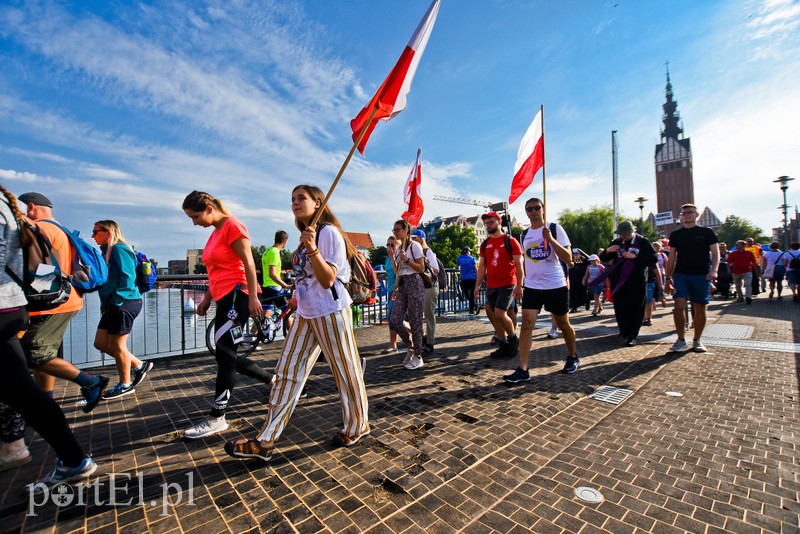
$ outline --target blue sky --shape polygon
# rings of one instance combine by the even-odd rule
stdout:
[[[209,231],[193,227],[180,208],[184,195],[196,188],[220,197],[250,229],[254,244],[270,244],[275,229],[286,229],[296,239],[289,203],[291,188],[306,181],[327,189],[351,145],[349,121],[364,106],[394,64],[428,6],[429,0],[334,0],[49,2],[5,0],[0,6],[0,182],[16,193],[42,191],[54,201],[60,221],[88,233],[95,220],[109,218],[119,221],[129,241],[161,262],[185,257],[185,248],[203,247]],[[444,0],[404,110],[389,123],[379,123],[363,157],[354,157],[330,203],[348,231],[367,231],[381,245],[404,208],[401,192],[419,146],[423,155],[424,221],[437,215],[478,214],[481,208],[430,200],[434,194],[493,201],[507,199],[518,143],[541,104],[545,108],[548,217],[563,210],[611,203],[611,129],[619,131],[620,204],[624,214],[638,215],[637,196],[650,198],[645,210],[655,211],[654,145],[658,142],[665,83],[664,61],[668,59],[679,111],[694,150],[695,203],[712,208],[720,218],[733,214],[747,218],[768,231],[780,222],[781,192],[772,180],[784,174],[800,178],[796,132],[800,111],[800,2],[787,0],[622,1]],[[800,181],[790,184],[789,205],[800,203]],[[522,199],[542,193],[541,173]],[[522,200],[511,209],[523,221]]]

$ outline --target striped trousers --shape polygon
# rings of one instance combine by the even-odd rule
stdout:
[[[332,370],[342,405],[343,427],[342,432],[348,437],[358,437],[369,431],[368,416],[368,406],[360,359],[354,336],[351,311],[347,308],[319,318],[309,319],[297,316],[285,342],[281,356],[276,367],[276,381],[270,392],[267,420],[257,439],[261,441],[275,442],[283,432],[296,406],[299,396],[312,369],[320,354],[323,353]]]

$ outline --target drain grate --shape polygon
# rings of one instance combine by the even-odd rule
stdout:
[[[604,386],[599,389],[590,395],[589,398],[613,404],[619,404],[634,392],[633,391],[625,389],[609,386]]]

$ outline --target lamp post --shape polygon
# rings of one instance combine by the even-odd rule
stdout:
[[[774,183],[780,183],[780,188],[783,193],[783,204],[778,208],[783,210],[784,218],[784,250],[788,250],[789,246],[788,219],[788,209],[787,198],[788,182],[795,179],[787,176],[782,176],[772,182]]]
[[[641,196],[634,200],[638,203],[640,210],[640,226],[643,226],[644,221],[643,216],[643,210],[645,203],[649,200]]]

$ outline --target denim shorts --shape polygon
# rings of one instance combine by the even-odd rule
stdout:
[[[125,335],[131,332],[134,321],[141,311],[142,307],[142,299],[127,300],[120,306],[110,306],[104,310],[98,325],[98,329],[106,330],[109,334],[116,335]]]
[[[651,303],[655,299],[656,287],[655,282],[647,282],[646,291],[646,303]]]
[[[688,299],[697,304],[707,305],[710,300],[710,295],[711,281],[707,279],[707,275],[692,275],[679,273],[675,273],[673,281],[674,289],[674,298],[679,299]]]

